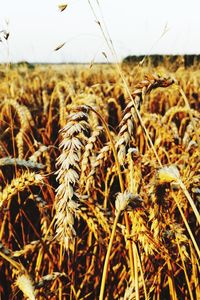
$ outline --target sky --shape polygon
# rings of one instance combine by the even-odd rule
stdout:
[[[200,54],[200,0],[169,0],[165,1],[157,0],[90,0],[92,6],[94,11],[92,10],[88,0],[66,0],[61,1],[53,0],[0,0],[0,30],[7,30],[10,34],[9,38],[0,42],[0,62],[17,62],[17,61],[62,63],[65,62],[103,62],[115,60],[108,47],[105,39],[99,26],[96,21],[100,21],[102,28],[105,24],[116,51],[117,55],[119,61],[128,55],[159,54]],[[67,3],[67,7],[63,12],[59,12],[58,5]],[[62,48],[57,51],[53,50],[63,43],[66,43]]]

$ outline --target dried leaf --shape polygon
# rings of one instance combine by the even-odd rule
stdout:
[[[54,51],[57,51],[61,49],[65,44],[65,42],[61,44],[54,49]]]
[[[68,5],[66,4],[60,4],[59,6],[58,4],[58,9],[59,7],[60,12],[62,12],[66,9]]]
[[[94,59],[90,62],[89,69],[91,69],[94,63]]]
[[[8,39],[10,34],[8,33],[10,32],[6,32],[4,33],[4,37],[7,41]]]
[[[107,59],[108,59],[106,53],[104,52],[102,52],[103,56]]]
[[[3,38],[4,40],[8,40],[10,33],[9,32],[5,30],[1,30],[0,32],[0,36],[1,34],[2,38],[0,38],[0,42],[4,41],[2,39]]]

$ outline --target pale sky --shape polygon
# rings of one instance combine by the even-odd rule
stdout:
[[[4,61],[9,61],[13,62],[25,60],[31,62],[74,62],[107,61],[101,52],[105,52],[109,60],[113,60],[99,27],[95,22],[95,18],[89,5],[88,0],[66,0],[61,1],[53,0],[0,0],[0,30],[9,30],[10,34],[8,42],[4,41],[0,43],[0,62]],[[119,58],[121,59],[130,54],[183,54],[200,53],[200,0],[169,0],[165,1],[159,0],[99,0],[100,7],[106,24]],[[90,0],[98,16],[98,20],[102,22],[101,15],[96,0]],[[62,12],[59,11],[58,4],[68,4],[67,8]],[[67,43],[58,51],[53,50],[65,41]],[[7,20],[10,23],[6,25]]]

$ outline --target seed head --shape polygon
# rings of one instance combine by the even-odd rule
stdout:
[[[180,176],[179,172],[176,166],[173,165],[168,167],[166,166],[160,169],[157,174],[157,180],[158,184],[169,183],[174,182],[172,181],[177,182],[179,180]]]

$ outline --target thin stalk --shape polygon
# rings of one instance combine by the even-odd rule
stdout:
[[[23,209],[20,210],[27,221],[35,234],[40,241],[44,249],[44,250],[52,263],[55,261],[55,257],[52,256],[52,255],[46,247],[46,246],[43,240],[40,236],[38,232],[37,231],[29,218]]]
[[[122,175],[118,158],[116,149],[109,129],[107,124],[100,114],[94,109],[90,106],[87,107],[96,114],[99,118],[103,124],[107,135],[111,144],[111,146],[113,153],[116,165],[119,178],[119,181],[121,192],[124,193],[124,185]]]
[[[43,247],[39,249],[38,256],[37,256],[35,269],[36,275],[36,279],[40,279],[37,277],[39,277],[40,269],[41,269],[41,265],[43,260],[44,253],[44,249]]]
[[[193,300],[194,300],[194,297],[193,297],[190,285],[189,278],[187,274],[186,266],[184,260],[182,251],[177,238],[176,236],[176,240],[178,247],[178,248],[180,255],[181,260],[183,267],[184,272],[187,284],[189,293],[190,295],[190,299]]]
[[[135,284],[135,288],[136,300],[139,300],[140,299],[139,288],[138,270],[138,262],[137,247],[135,243],[135,242],[132,243],[133,247],[134,263],[134,268]]]
[[[60,243],[60,247],[59,256],[59,268],[61,271],[63,256],[63,243]]]
[[[159,268],[157,278],[156,293],[155,295],[156,299],[156,300],[160,300],[161,285],[161,272]]]
[[[91,273],[94,268],[94,263],[96,258],[97,246],[98,248],[97,243],[94,247],[94,250],[90,266],[89,267],[88,269],[87,267],[87,273],[86,273],[84,278],[79,287],[79,290],[77,292],[77,299],[79,299],[81,292],[85,284],[89,278],[88,278]]]
[[[58,266],[61,272],[62,263],[63,259],[63,243],[60,243],[59,258],[59,263],[58,261],[59,266]],[[58,292],[58,299],[60,300],[64,299],[62,297],[62,293],[63,285],[62,287],[62,282],[60,279],[59,283]]]
[[[199,258],[200,258],[200,251],[195,239],[193,234],[187,221],[181,207],[179,203],[176,199],[175,195],[173,195],[173,197],[175,201],[180,213],[185,225],[188,232],[192,241],[194,246]]]
[[[0,251],[0,256],[7,261],[14,267],[19,271],[22,271],[23,269],[23,267],[18,263],[12,259],[8,256],[4,254],[4,253]]]
[[[179,91],[183,98],[186,106],[188,109],[189,116],[194,130],[197,140],[197,142],[199,150],[200,152],[200,138],[195,124],[191,110],[188,100],[182,88],[179,85]]]
[[[137,246],[136,249],[138,261],[138,264],[140,271],[143,285],[144,291],[145,300],[148,300],[147,292],[146,287],[144,276],[143,269],[142,270],[142,265],[138,250]]]
[[[174,282],[173,271],[170,259],[168,259],[167,262],[168,269],[169,273],[168,276],[169,292],[172,300],[178,300],[176,292],[175,284]]]
[[[190,241],[189,242],[191,257],[192,273],[191,279],[191,283],[193,283],[194,290],[196,295],[196,299],[199,299],[200,291],[199,277],[198,266],[197,268],[198,264],[198,260],[196,256],[195,252]]]
[[[73,288],[75,292],[76,290],[76,273],[77,267],[76,262],[77,254],[76,256],[77,252],[77,246],[76,239],[74,239],[73,246],[73,250],[71,260],[72,267],[71,280],[71,284],[70,288],[71,288],[73,292]],[[77,298],[77,293],[75,293],[76,295]]]
[[[88,106],[93,112],[97,114],[97,115],[100,119],[105,129],[107,135],[110,141],[117,169],[119,180],[121,192],[124,193],[125,189],[124,188],[124,184],[123,180],[120,166],[118,158],[116,149],[109,129],[107,124],[100,114],[95,110],[92,107]],[[134,265],[133,252],[131,239],[130,241],[129,239],[128,244],[130,264],[131,276],[133,280],[134,277]],[[130,234],[130,225],[127,212],[125,210],[124,215],[124,216],[127,232],[129,236]]]
[[[183,192],[190,204],[197,219],[197,220],[199,223],[200,225],[200,215],[195,205],[193,200],[190,195],[187,189],[184,184],[180,179],[178,182]]]
[[[62,300],[63,299],[62,294],[62,282],[60,279],[59,284],[58,292],[59,296],[58,294],[59,300]]]
[[[50,126],[50,125],[52,121],[52,112],[54,99],[54,95],[56,90],[56,87],[54,87],[54,89],[51,95],[49,107],[48,117],[47,124],[47,131],[49,136],[51,136],[52,126]]]
[[[45,241],[47,238],[49,233],[52,228],[56,218],[55,214],[46,232],[43,240]]]
[[[113,226],[111,235],[110,240],[108,247],[104,264],[103,272],[102,277],[100,292],[99,300],[103,300],[106,280],[108,271],[108,267],[110,255],[114,238],[117,226],[118,221],[121,213],[120,209],[116,214]]]
[[[7,215],[5,212],[3,219],[0,230],[0,240],[2,240],[4,232],[5,232],[5,227],[7,216]],[[8,202],[6,209],[7,212],[9,212],[10,205],[11,203],[11,198]]]

